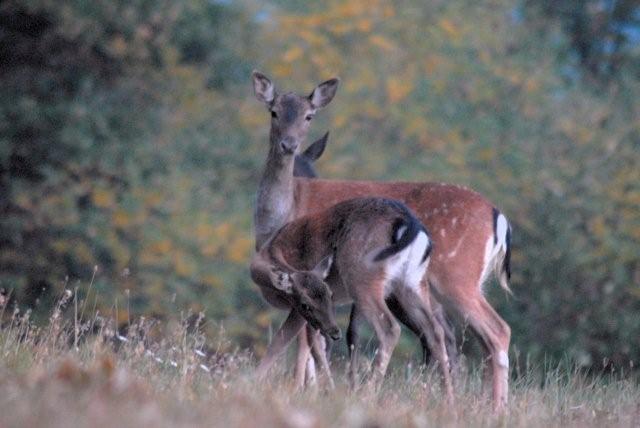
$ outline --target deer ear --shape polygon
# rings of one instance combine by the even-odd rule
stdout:
[[[323,279],[326,279],[329,274],[331,268],[333,263],[333,255],[328,255],[319,262],[317,266],[313,269],[313,273],[319,276]]]
[[[336,93],[339,83],[339,78],[333,78],[322,83],[315,88],[309,97],[309,99],[313,107],[317,109],[324,107],[332,100]]]
[[[272,103],[275,97],[275,88],[272,82],[264,75],[258,71],[254,70],[252,76],[254,91],[256,98],[260,101],[268,105]]]
[[[329,132],[326,132],[324,136],[319,139],[315,141],[303,152],[303,156],[311,161],[315,161],[320,158],[324,151],[328,140]]]
[[[276,269],[273,269],[270,274],[271,280],[273,287],[288,294],[292,294],[293,283],[290,274]]]

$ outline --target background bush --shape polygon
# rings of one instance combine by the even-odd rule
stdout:
[[[514,226],[514,300],[492,292],[492,299],[513,329],[514,350],[533,359],[568,355],[586,367],[600,367],[604,360],[625,367],[640,358],[640,186],[640,9],[635,1],[571,1],[521,0],[404,2],[357,0],[318,2],[188,1],[100,0],[91,1],[6,0],[0,7],[0,285],[18,305],[44,315],[64,287],[86,286],[98,266],[93,285],[97,307],[107,312],[128,293],[131,312],[162,317],[172,308],[204,310],[209,317],[223,321],[229,335],[241,346],[264,347],[267,329],[278,314],[262,302],[248,276],[247,265],[253,246],[251,227],[253,196],[266,153],[268,116],[253,96],[249,76],[254,67],[269,73],[280,88],[308,93],[319,81],[339,74],[343,83],[336,99],[313,127],[314,136],[332,130],[330,145],[318,167],[324,177],[429,180],[465,184],[485,194],[508,215]]]

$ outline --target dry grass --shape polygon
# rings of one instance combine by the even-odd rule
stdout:
[[[126,336],[119,335],[113,327],[113,320],[95,315],[85,323],[76,322],[84,308],[77,308],[71,293],[64,296],[44,328],[33,327],[28,314],[13,313],[0,330],[0,427],[113,426],[281,426],[304,427],[341,426],[599,426],[637,426],[640,419],[640,390],[637,377],[612,375],[590,378],[573,369],[533,370],[512,382],[509,413],[499,417],[493,415],[476,374],[467,375],[457,388],[457,403],[452,409],[443,402],[433,370],[426,373],[413,373],[400,369],[390,372],[380,392],[362,391],[354,395],[340,379],[345,370],[338,361],[335,368],[339,386],[331,392],[317,387],[299,393],[291,388],[283,367],[279,367],[267,382],[257,382],[252,376],[255,361],[248,352],[234,351],[222,333],[210,344],[198,330],[199,319],[193,317],[187,322],[168,322],[161,325],[140,319],[129,328]],[[72,315],[64,318],[65,306]]]

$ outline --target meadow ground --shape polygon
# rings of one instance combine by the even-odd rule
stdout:
[[[256,361],[248,351],[233,350],[233,344],[225,340],[223,332],[209,344],[198,328],[199,317],[191,317],[188,322],[170,321],[156,324],[142,319],[133,323],[124,335],[113,330],[113,320],[96,315],[84,324],[74,321],[78,312],[70,296],[54,310],[46,326],[37,328],[29,320],[29,314],[12,313],[0,330],[0,427],[140,426],[262,426],[318,427],[331,426],[558,426],[569,427],[640,426],[640,388],[637,375],[606,374],[593,377],[585,375],[567,365],[551,369],[530,371],[516,375],[511,383],[509,412],[501,416],[493,415],[476,373],[463,375],[457,386],[456,404],[450,408],[442,399],[437,376],[432,369],[422,373],[397,366],[389,373],[378,393],[365,389],[352,394],[343,380],[344,366],[339,360],[334,368],[338,386],[332,392],[318,386],[301,392],[292,389],[283,366],[278,367],[266,382],[258,382],[252,376]],[[71,307],[72,317],[64,318],[62,308]]]

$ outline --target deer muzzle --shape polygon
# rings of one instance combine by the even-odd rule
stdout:
[[[299,145],[297,141],[293,137],[287,136],[280,140],[279,144],[281,151],[285,154],[289,155],[293,155],[296,151]]]

